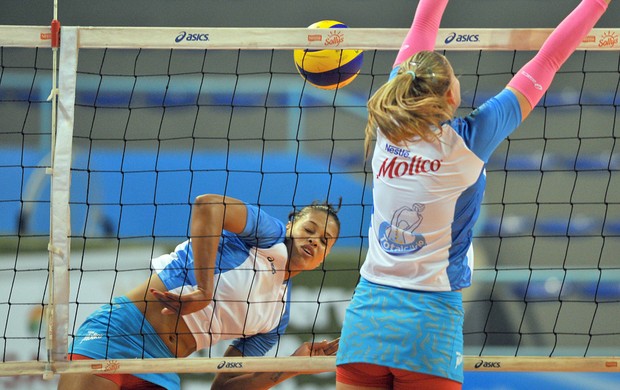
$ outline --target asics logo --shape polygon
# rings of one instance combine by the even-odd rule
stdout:
[[[466,42],[479,42],[480,39],[478,34],[458,34],[455,32],[453,32],[445,38],[444,43],[449,44],[453,42],[457,42],[461,43]]]
[[[183,31],[179,33],[175,39],[175,42],[178,43],[185,40],[186,41],[202,41],[204,42],[209,41],[209,34],[199,33],[190,33],[186,31]]]

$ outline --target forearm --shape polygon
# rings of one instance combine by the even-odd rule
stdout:
[[[230,378],[220,385],[215,385],[211,388],[214,390],[220,389],[233,390],[247,390],[245,389],[260,390],[269,389],[278,384],[299,374],[298,373],[286,372],[260,372],[256,373],[251,373],[234,376]]]
[[[289,372],[254,372],[252,373],[218,373],[216,376],[211,388],[213,390],[233,390],[238,389],[242,390],[249,389],[268,389],[298,374]],[[242,357],[242,353],[235,347],[230,345],[224,354],[224,357],[229,358]]]
[[[393,65],[397,66],[412,55],[420,51],[430,51],[434,50],[439,27],[443,14],[448,3],[448,0],[420,0],[410,29],[404,40],[400,50]]]
[[[235,233],[240,233],[244,230],[247,219],[247,209],[245,203],[235,198],[212,194],[205,194],[197,197],[192,208],[192,218],[190,228],[196,280],[198,288],[212,295],[215,265],[223,229]]]
[[[530,104],[530,108],[535,107],[549,87],[556,73],[568,58],[572,54],[603,14],[607,7],[608,0],[583,0],[558,26],[550,35],[534,58],[521,68],[509,83],[508,86],[522,94]]]
[[[238,389],[242,390],[249,389],[269,389],[274,386],[301,373],[289,372],[257,372],[255,373],[240,374],[230,373],[218,373],[212,385],[212,389],[223,389],[227,390]],[[291,355],[300,357],[315,356],[334,356],[338,350],[339,338],[330,341],[324,340],[320,342],[305,342]],[[238,357],[242,356],[241,352],[231,345],[223,356],[228,357]],[[312,372],[304,372],[304,374],[319,373],[323,371],[314,371]]]
[[[223,202],[219,200],[214,196],[201,196],[196,199],[192,209],[192,217],[190,231],[194,261],[195,276],[197,283],[197,287],[204,292],[208,297],[212,297],[213,291],[213,283],[215,263],[220,239],[223,229],[225,208]]]

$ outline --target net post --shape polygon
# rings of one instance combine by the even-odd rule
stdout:
[[[56,116],[58,96],[57,82],[58,68],[58,55],[60,26],[59,22],[54,14],[54,18],[51,22],[50,27],[50,37],[52,53],[52,67],[51,71],[52,83],[52,87],[47,100],[51,102],[51,158],[50,167],[46,169],[46,174],[52,175],[56,133]],[[48,336],[46,340],[47,357],[47,361],[44,366],[43,377],[44,380],[51,380],[54,375],[52,366],[53,360],[53,345],[56,338],[54,334],[55,322],[54,307],[53,303],[55,299],[53,292],[54,281],[53,279],[54,259],[52,254],[53,250],[53,246],[51,240],[48,246],[49,254],[49,285],[53,287],[50,290],[49,305],[44,310],[44,314],[47,319],[48,331]]]
[[[52,146],[53,151],[51,173],[50,242],[48,246],[49,256],[49,275],[50,280],[49,301],[47,313],[48,332],[47,351],[48,362],[44,375],[45,379],[53,376],[55,363],[67,361],[68,341],[69,301],[70,217],[69,201],[71,180],[72,142],[73,134],[75,93],[77,77],[77,29],[69,27],[63,30],[60,44],[63,49],[60,53],[60,61],[62,65],[58,71],[58,78],[59,82],[56,133],[55,141]]]

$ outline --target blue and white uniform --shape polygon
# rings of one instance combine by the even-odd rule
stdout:
[[[290,295],[290,281],[284,281],[288,252],[284,242],[287,227],[280,221],[251,205],[247,205],[247,223],[241,235],[223,231],[217,255],[214,285],[214,300],[209,306],[197,312],[182,316],[195,338],[198,350],[207,348],[223,340],[235,340],[231,343],[246,356],[264,356],[276,343],[289,323]],[[125,297],[118,297],[89,316],[76,333],[70,352],[96,359],[173,358],[172,354],[136,306]],[[191,240],[178,245],[174,252],[153,259],[151,264],[169,291],[177,293],[186,293],[196,289],[196,282]],[[169,389],[179,389],[180,383],[178,375],[170,373],[135,374],[135,376]]]
[[[464,118],[456,118],[444,124],[439,143],[413,139],[405,144],[396,145],[389,142],[378,128],[373,160],[373,210],[369,232],[369,250],[360,272],[362,277],[345,317],[337,364],[364,362],[440,376],[462,382],[462,326],[464,315],[461,295],[456,291],[470,286],[474,265],[472,245],[472,230],[479,214],[486,181],[485,166],[496,147],[521,123],[521,111],[515,94],[506,89]]]
[[[248,213],[246,227],[240,235],[224,231],[221,238],[215,266],[214,294],[212,304],[201,310],[182,317],[195,338],[198,350],[207,348],[221,340],[238,339],[232,344],[247,356],[262,356],[277,342],[279,335],[283,334],[289,320],[290,283],[284,280],[288,253],[284,240],[286,233],[286,226],[281,222],[255,207],[247,204]],[[196,282],[191,242],[187,241],[178,245],[173,253],[153,259],[152,266],[169,291],[176,293],[187,293],[196,289]]]
[[[473,269],[472,230],[479,214],[486,182],[484,167],[494,150],[521,123],[520,109],[515,95],[510,90],[505,90],[465,118],[457,118],[443,125],[441,142],[410,141],[407,145],[393,145],[378,131],[372,163],[374,178],[373,187],[373,211],[369,233],[369,252],[360,273],[371,282],[420,291],[452,291],[470,286]]]

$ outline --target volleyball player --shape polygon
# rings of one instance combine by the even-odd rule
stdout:
[[[109,359],[186,357],[198,350],[206,349],[222,340],[234,340],[224,354],[229,357],[248,356],[262,356],[275,345],[288,324],[290,303],[290,277],[319,266],[331,250],[339,234],[340,224],[336,208],[328,204],[315,203],[289,215],[289,222],[285,224],[256,207],[232,198],[218,195],[198,196],[192,208],[191,239],[178,245],[172,253],[152,259],[152,267],[156,272],[147,280],[124,296],[118,297],[92,314],[77,331],[70,350],[70,359]],[[179,389],[180,381],[178,375],[171,373],[131,374],[65,374],[60,376],[59,389]],[[212,388],[266,389],[295,375],[290,373],[217,373]],[[339,346],[337,340],[331,342],[305,343],[293,353],[297,356],[333,355]]]
[[[472,229],[478,216],[485,186],[485,165],[496,148],[530,113],[547,90],[556,72],[590,31],[605,11],[610,0],[584,0],[556,28],[533,59],[517,72],[505,89],[464,118],[453,118],[460,103],[460,85],[449,62],[444,56],[433,51],[441,18],[449,0],[420,0],[410,29],[397,56],[389,81],[379,88],[368,102],[369,117],[366,129],[366,152],[368,156],[372,138],[377,137],[372,160],[374,205],[369,234],[369,248],[354,296],[346,312],[337,358],[337,389],[461,389],[463,380],[463,310],[461,290],[470,286],[473,272]]]

